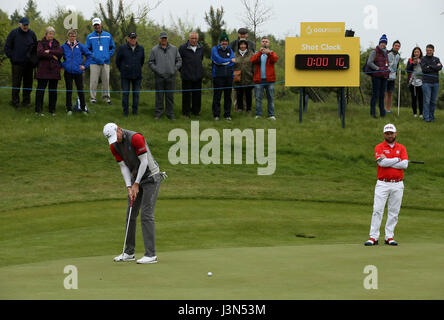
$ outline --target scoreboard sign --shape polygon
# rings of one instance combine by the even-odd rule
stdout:
[[[292,37],[286,38],[285,81],[286,86],[293,87],[359,87],[360,83],[360,39],[353,37],[345,37],[345,23],[301,23],[301,37]]]

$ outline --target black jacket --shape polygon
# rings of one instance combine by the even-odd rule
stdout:
[[[439,71],[443,69],[442,65],[439,58],[434,56],[428,57],[430,56],[423,56],[421,59],[421,64],[423,75],[423,83],[439,83]],[[440,66],[437,65],[441,64]]]
[[[132,48],[128,44],[124,44],[119,47],[116,58],[116,64],[121,74],[121,78],[130,79],[138,79],[142,78],[142,68],[145,61],[145,57],[144,50],[143,46],[137,44],[133,52]]]
[[[239,49],[239,42],[240,38],[238,38],[230,43],[230,46],[234,52],[237,52]],[[255,47],[256,47],[255,43],[250,40],[247,40],[248,45],[248,49],[250,50],[254,53],[256,52]]]
[[[203,64],[202,66],[203,56],[203,48],[198,42],[196,51],[194,52],[191,47],[188,41],[179,47],[179,53],[182,59],[182,65],[180,69],[181,77],[183,80],[192,81],[197,81],[202,79],[204,75]]]
[[[29,62],[36,57],[37,39],[35,34],[31,29],[25,32],[19,27],[10,32],[5,42],[4,49],[6,56],[10,59],[12,64],[24,64]]]

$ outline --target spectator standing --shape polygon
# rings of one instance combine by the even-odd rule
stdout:
[[[387,86],[385,96],[385,107],[387,113],[392,113],[391,109],[392,101],[392,94],[395,88],[396,81],[400,58],[399,49],[400,51],[401,43],[397,40],[392,44],[392,49],[388,53],[388,57],[390,73],[387,82]]]
[[[253,80],[254,72],[254,67],[250,59],[253,57],[254,53],[253,51],[249,49],[247,40],[241,39],[239,42],[239,49],[235,53],[235,66],[234,71],[235,75],[234,79],[235,83],[236,94],[238,98],[238,109],[241,113],[244,108],[243,101],[244,103],[244,95],[246,98],[246,111],[251,115],[252,101]],[[236,72],[240,72],[240,77],[236,77]],[[236,80],[240,80],[237,83]]]
[[[422,120],[423,116],[423,106],[422,75],[421,60],[423,56],[422,50],[418,47],[415,47],[412,52],[411,58],[409,58],[407,66],[409,91],[410,90],[412,101],[412,108],[414,117],[418,117],[417,111],[419,106],[419,116]]]
[[[59,42],[54,38],[55,34],[55,29],[50,26],[46,28],[45,35],[42,40],[38,41],[37,50],[37,55],[39,59],[39,62],[36,74],[37,81],[38,81],[36,93],[35,110],[36,114],[44,115],[42,114],[43,109],[44,93],[48,85],[49,97],[49,110],[50,114],[55,115],[57,99],[57,86],[58,82],[61,78],[60,73],[61,68],[60,59],[63,55],[63,50],[61,47]]]
[[[90,103],[96,103],[96,96],[99,79],[101,79],[102,85],[102,99],[106,102],[111,105],[111,103],[109,88],[110,61],[111,57],[114,55],[115,45],[111,34],[103,30],[102,23],[99,18],[94,18],[92,21],[95,31],[88,35],[86,41],[86,46],[92,53],[92,62],[90,66]]]
[[[203,60],[203,47],[198,43],[199,37],[197,32],[191,32],[187,42],[180,46],[179,51],[182,61],[182,65],[180,70],[182,82],[182,113],[184,117],[189,118],[191,113],[194,116],[199,117],[201,109],[201,97],[202,81],[204,73],[202,62]]]
[[[268,104],[268,119],[272,120],[276,120],[274,106],[274,88],[276,79],[275,68],[275,64],[278,60],[278,56],[274,51],[270,50],[270,40],[266,37],[262,37],[261,42],[261,49],[249,60],[254,64],[255,68],[254,77],[256,102],[256,119],[261,118],[262,116],[262,102],[264,89],[266,93]]]
[[[376,115],[376,101],[379,100],[379,109],[381,117],[385,117],[386,113],[385,114],[384,100],[386,87],[390,72],[389,67],[388,54],[386,48],[388,40],[385,34],[383,34],[379,41],[379,45],[370,53],[367,63],[368,66],[372,71],[371,75],[372,79],[372,87],[371,108],[370,113],[373,118],[377,118]]]
[[[64,76],[66,87],[66,107],[68,115],[72,115],[72,104],[73,82],[75,82],[80,103],[80,107],[84,115],[87,115],[85,95],[83,91],[83,72],[90,66],[92,54],[87,48],[87,47],[76,40],[77,34],[77,30],[69,30],[67,34],[68,40],[62,45],[63,53],[63,60],[62,67],[64,70]]]
[[[12,69],[12,106],[17,109],[19,105],[19,101],[20,89],[23,83],[22,98],[22,105],[29,107],[33,81],[33,69],[35,68],[36,60],[37,39],[35,33],[30,28],[29,18],[23,17],[19,23],[19,27],[11,31],[7,37],[4,46],[4,51],[6,55],[10,60]]]
[[[214,120],[219,122],[221,110],[221,101],[222,93],[224,93],[224,117],[227,121],[231,121],[231,108],[232,102],[231,95],[233,80],[233,75],[235,58],[233,50],[229,46],[229,40],[228,35],[223,31],[219,39],[220,44],[212,48],[211,59],[213,63],[212,73],[214,90],[213,93],[213,101],[212,108]]]
[[[116,64],[121,74],[122,100],[123,115],[128,117],[129,111],[129,102],[130,86],[132,86],[133,99],[132,104],[132,111],[133,115],[137,115],[142,77],[142,69],[145,59],[144,47],[138,44],[137,34],[133,32],[128,34],[127,43],[122,45],[118,50],[116,60]]]
[[[424,121],[431,122],[435,120],[434,114],[437,102],[439,87],[439,71],[442,70],[442,65],[439,58],[434,56],[434,46],[430,43],[426,48],[426,55],[421,60],[421,66],[423,74],[423,109]]]
[[[182,65],[182,60],[178,48],[168,42],[168,36],[167,32],[161,32],[159,36],[159,44],[152,48],[148,63],[155,75],[155,88],[156,92],[155,109],[155,119],[158,120],[163,114],[166,108],[166,112],[167,118],[171,120],[175,120],[174,111],[174,99],[175,79],[176,71],[180,69]]]
[[[255,43],[253,41],[249,40],[248,39],[248,29],[246,28],[240,28],[238,31],[238,39],[235,40],[230,43],[230,46],[233,51],[233,52],[237,52],[238,49],[239,51],[239,44],[240,40],[244,40],[247,41],[249,50],[255,53],[256,47]]]
[[[240,40],[244,40],[247,41],[249,50],[255,53],[256,44],[252,41],[248,40],[248,29],[246,28],[240,28],[238,31],[238,38],[230,43],[230,46],[234,53],[238,52],[239,48],[239,44]],[[238,107],[237,92],[235,89],[233,92],[233,97],[234,107],[235,111],[241,111]]]

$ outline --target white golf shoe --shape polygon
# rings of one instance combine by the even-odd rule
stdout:
[[[133,255],[129,255],[125,253],[122,254],[114,258],[115,263],[116,262],[119,262],[134,261],[135,259],[134,253]]]
[[[149,257],[145,256],[140,259],[136,261],[138,262],[136,263],[141,264],[153,264],[158,262],[157,257],[158,256]]]

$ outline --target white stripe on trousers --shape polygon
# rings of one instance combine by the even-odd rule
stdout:
[[[385,239],[394,238],[394,230],[398,221],[398,217],[402,201],[404,188],[403,182],[391,183],[378,180],[375,189],[374,204],[370,232],[370,237],[378,240],[380,233],[380,227],[382,220],[386,203],[387,201],[388,211],[388,215],[385,230]]]

